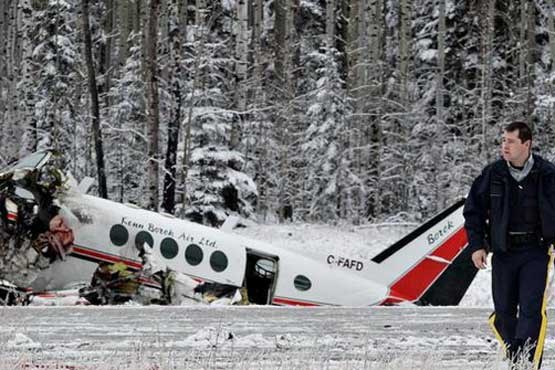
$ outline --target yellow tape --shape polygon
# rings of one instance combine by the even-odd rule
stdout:
[[[546,288],[545,288],[541,311],[542,315],[542,321],[538,338],[536,349],[534,355],[534,368],[535,370],[539,369],[540,362],[542,357],[545,340],[547,329],[547,316],[546,312],[548,289],[549,278],[550,272],[553,266],[554,260],[554,256],[553,249],[554,248],[550,247],[548,252],[549,256],[549,259],[546,277]]]
[[[488,323],[496,338],[499,342],[503,351],[505,357],[509,356],[508,355],[507,350],[507,346],[501,335],[495,326],[495,312],[493,312],[490,316],[488,320]]]

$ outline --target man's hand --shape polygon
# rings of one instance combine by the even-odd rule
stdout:
[[[485,249],[481,249],[474,252],[471,257],[474,264],[476,268],[481,269],[485,269],[487,266],[487,252]]]

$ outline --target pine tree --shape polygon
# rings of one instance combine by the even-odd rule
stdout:
[[[145,114],[144,82],[141,75],[142,46],[140,46],[141,34],[132,33],[129,37],[129,55],[118,77],[114,78],[110,92],[111,100],[115,103],[108,109],[108,115],[111,119],[111,124],[105,129],[107,148],[107,168],[112,169],[108,174],[108,184],[113,184],[109,189],[112,198],[122,202],[127,202],[146,207],[146,200],[144,196],[146,185],[147,142],[144,128]]]
[[[335,49],[323,49],[322,52],[314,52],[306,56],[303,62],[307,69],[307,74],[314,83],[308,96],[307,120],[309,125],[304,133],[301,149],[306,159],[307,173],[307,181],[305,195],[309,200],[309,207],[300,216],[304,219],[329,222],[340,220],[340,200],[349,195],[340,193],[340,188],[347,189],[360,183],[360,179],[350,172],[345,162],[344,149],[341,144],[340,139],[347,126],[346,117],[350,111],[342,87],[344,83],[340,77],[338,65],[335,59]]]
[[[192,220],[213,225],[220,225],[230,213],[248,217],[252,215],[257,197],[256,187],[251,178],[243,172],[244,162],[243,153],[233,148],[231,141],[235,112],[226,108],[233,106],[233,95],[224,81],[231,81],[229,72],[234,70],[233,49],[226,44],[224,36],[229,36],[228,30],[221,30],[225,35],[219,35],[218,31],[212,32],[211,25],[230,18],[231,14],[217,4],[212,4],[213,8],[201,9],[212,16],[208,19],[203,18],[205,13],[201,12],[194,29],[195,38],[192,45],[187,45],[198,54],[187,59],[187,67],[194,75],[190,98],[194,99],[185,103],[191,106],[185,134],[190,130],[190,150],[185,158],[187,168],[186,185],[187,207],[178,211]]]
[[[78,32],[77,23],[77,10],[74,2],[59,0],[50,0],[44,3],[44,7],[34,10],[34,28],[31,32],[35,35],[34,42],[33,63],[39,67],[36,72],[31,94],[34,94],[35,114],[37,134],[37,149],[52,148],[62,153],[70,152],[71,144],[68,133],[73,124],[72,120],[75,116],[76,108],[72,99],[76,87],[80,82],[78,68],[80,61],[76,40],[74,36]],[[70,158],[62,158],[60,164],[63,169]]]

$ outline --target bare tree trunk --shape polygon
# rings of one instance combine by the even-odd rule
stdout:
[[[112,61],[111,52],[112,54],[112,42],[114,29],[113,25],[116,11],[116,7],[113,0],[105,0],[106,11],[104,25],[104,31],[106,35],[106,41],[103,50],[103,60],[102,71],[104,75],[103,88],[104,98],[106,107],[110,107],[111,103],[109,93],[111,85]]]
[[[148,205],[149,209],[157,211],[159,199],[159,134],[159,107],[157,61],[158,21],[160,9],[160,0],[150,0],[149,13],[149,17],[147,26],[146,53],[146,74],[147,78],[146,82],[147,90],[147,110],[146,114],[147,120],[148,162],[148,192],[149,196]]]
[[[10,104],[19,104],[17,121],[18,119],[22,132],[21,136],[17,135],[16,137],[21,137],[19,153],[21,157],[37,150],[37,121],[35,115],[35,96],[34,73],[36,69],[36,65],[33,61],[33,53],[34,47],[32,43],[32,28],[34,25],[34,10],[29,0],[22,0],[19,5],[19,9],[21,14],[18,32],[18,37],[23,54],[19,63],[14,60],[19,66],[19,70],[17,73],[14,68],[10,67],[11,73],[6,68],[6,74],[0,74],[6,76],[18,74],[20,79],[17,82],[18,87],[11,90],[17,91],[18,99]]]
[[[130,4],[132,8],[131,10],[132,16],[132,27],[133,31],[137,34],[142,30],[143,15],[144,11],[143,10],[144,6],[143,1],[136,1],[131,0]]]
[[[7,90],[7,85],[5,77],[7,75],[6,64],[6,58],[5,60],[6,52],[5,45],[7,38],[6,36],[7,32],[7,12],[9,7],[9,3],[4,5],[4,8],[0,12],[0,77],[0,92]],[[4,148],[3,142],[4,138],[2,134],[3,132],[3,126],[6,125],[5,118],[5,112],[7,108],[7,100],[0,96],[0,147]],[[0,167],[2,167],[6,164],[3,156],[0,156]]]
[[[195,0],[196,2],[195,25],[196,24],[197,25],[204,24],[206,9],[206,4],[205,0]]]
[[[526,48],[525,48],[527,36],[526,31],[527,30],[528,16],[529,1],[521,1],[520,10],[520,23],[519,21],[520,29],[519,42],[520,48],[518,56],[519,56],[519,87],[523,88],[525,87],[526,73]]]
[[[9,11],[11,4],[11,0],[6,0],[4,5],[0,11],[0,75],[0,87],[2,87],[5,82],[5,76],[7,76],[7,72],[6,67],[7,62],[6,58],[8,37],[7,38],[9,27]],[[3,101],[4,100],[0,99],[0,113],[3,113]]]
[[[400,104],[408,110],[409,98],[408,93],[409,71],[410,51],[409,46],[411,26],[410,23],[410,11],[409,0],[400,0],[400,10],[399,53],[399,66],[400,88]]]
[[[187,21],[188,17],[187,17],[189,2],[189,0],[181,0],[179,9],[180,13],[179,15],[180,23],[182,29],[183,35],[181,36],[183,40],[187,40]]]
[[[360,137],[356,129],[360,129],[361,99],[362,96],[360,88],[364,83],[358,79],[361,74],[361,63],[363,56],[359,41],[361,20],[360,17],[361,0],[349,1],[348,12],[348,28],[345,53],[346,63],[346,87],[347,95],[354,100],[354,111],[352,115],[346,119],[346,130],[342,132],[339,140],[342,154],[337,163],[346,163],[345,166],[350,171],[359,172],[358,165],[356,159],[357,152],[350,149],[358,147]],[[345,190],[345,177],[340,175],[337,179],[339,188],[338,195],[340,208],[338,213],[346,217],[350,217],[352,209],[353,199],[353,192],[349,190]],[[356,204],[361,204],[357,199]]]
[[[160,38],[162,43],[168,40],[169,32],[169,26],[168,28],[170,15],[171,10],[170,9],[171,5],[168,3],[174,0],[160,0],[160,18],[159,22],[160,26]],[[179,4],[175,4],[176,6]]]
[[[482,12],[482,44],[481,48],[482,72],[481,90],[482,110],[482,155],[484,156],[485,162],[489,162],[489,157],[487,135],[487,127],[488,123],[492,118],[492,110],[491,99],[492,101],[493,73],[492,58],[494,39],[494,27],[495,5],[495,0],[485,0],[483,4],[484,8]]]
[[[547,3],[547,17],[549,37],[549,46],[550,56],[549,73],[552,74],[555,70],[555,8],[555,0],[549,0]],[[551,96],[555,96],[555,87],[553,83],[549,83],[548,88],[549,93],[550,92]],[[550,110],[551,117],[555,116],[555,107],[552,103],[549,110]]]
[[[444,121],[444,84],[443,82],[445,74],[445,38],[446,28],[445,13],[446,9],[445,0],[438,0],[439,4],[438,47],[438,66],[436,90],[436,118],[438,122],[443,123]]]
[[[275,0],[275,39],[274,56],[275,74],[280,84],[285,81],[285,66],[284,68],[285,60],[286,48],[287,23],[286,21],[288,0]]]
[[[0,32],[0,89],[4,89],[8,92],[12,90],[11,85],[13,85],[13,77],[11,78],[10,72],[13,68],[11,64],[9,49],[10,51],[10,33],[13,27],[12,16],[12,1],[10,0],[2,7],[1,12],[2,20]],[[10,110],[13,104],[8,93],[8,96],[0,96],[0,147],[3,148],[4,153],[2,159],[7,161],[6,157],[10,154],[8,150],[9,133],[8,129],[10,128],[11,124],[9,117]]]
[[[148,26],[147,16],[151,16],[148,12],[147,8],[149,5],[149,1],[137,1],[137,21],[139,25],[141,33],[141,46],[143,51],[141,63],[142,63],[141,73],[145,81],[148,79],[148,64],[147,57],[148,59],[147,43],[148,31],[145,30]]]
[[[73,108],[71,120],[73,125],[73,137],[70,137],[72,153],[70,154],[72,158],[78,158],[82,155],[83,137],[79,132],[78,128],[82,126],[82,121],[78,116],[80,111],[86,109],[86,104],[83,104],[83,94],[87,93],[82,90],[86,87],[80,82],[75,88],[75,94],[70,98],[73,102],[71,105]],[[72,174],[77,178],[82,178],[87,176],[79,171],[82,169],[78,169],[78,160],[74,160],[70,163],[72,164],[71,169]]]
[[[383,1],[385,0],[369,0],[369,10],[371,13],[369,16],[371,20],[368,24],[369,60],[367,76],[368,74],[369,77],[367,82],[372,84],[372,88],[370,90],[370,95],[375,96],[379,96],[381,92],[381,88],[379,82],[384,78],[383,67],[383,51],[384,31],[385,25],[383,13],[384,6]]]
[[[275,0],[275,27],[274,62],[278,95],[282,104],[288,105],[285,85],[287,78],[288,45],[287,44],[288,36],[287,19],[289,0]],[[275,139],[278,146],[278,151],[279,163],[278,161],[279,180],[277,184],[277,203],[279,221],[282,222],[284,218],[282,210],[286,201],[285,190],[289,175],[285,172],[287,168],[287,150],[283,148],[286,141],[285,134],[287,130],[287,115],[285,105],[281,112],[277,113],[274,126],[272,129],[275,134]]]
[[[551,73],[555,70],[555,13],[554,15],[555,9],[555,0],[549,0],[548,5],[548,11],[547,11],[549,38],[549,47],[551,60],[550,69]]]
[[[291,187],[291,160],[290,156],[292,135],[294,129],[293,114],[293,108],[295,92],[294,71],[293,71],[295,51],[296,46],[294,42],[295,34],[294,18],[296,9],[294,0],[280,0],[276,5],[275,25],[276,31],[274,48],[276,77],[279,100],[282,105],[276,118],[277,122],[274,127],[275,139],[278,144],[278,152],[279,160],[278,164],[279,182],[277,186],[277,206],[280,223],[291,216],[292,210],[290,187]]]
[[[167,3],[174,0],[161,0],[160,6],[159,25],[159,36],[158,51],[160,60],[159,73],[159,80],[169,84],[170,76],[170,65],[172,61],[167,59],[170,53],[169,49],[171,48],[169,37],[170,17],[169,13],[171,5]],[[165,110],[165,104],[163,104],[161,109],[164,113]]]
[[[267,184],[269,169],[267,163],[268,153],[268,149],[266,145],[268,141],[268,128],[262,124],[263,120],[260,113],[255,113],[255,118],[257,121],[258,130],[255,135],[257,139],[254,145],[258,150],[259,154],[257,159],[256,172],[260,174],[257,179],[258,198],[256,214],[262,214],[264,219],[267,215],[268,205],[268,191]],[[263,0],[255,0],[253,6],[254,20],[253,25],[252,48],[253,54],[252,58],[254,65],[254,87],[252,97],[255,109],[260,108],[263,104],[264,100],[263,75],[263,56],[261,42],[263,15]],[[247,154],[250,150],[247,147]]]
[[[88,73],[88,82],[91,101],[92,126],[95,148],[97,170],[98,188],[99,196],[103,198],[107,198],[107,188],[105,172],[104,157],[101,128],[100,127],[100,118],[98,92],[97,88],[95,72],[92,55],[92,47],[91,34],[89,22],[89,0],[82,0],[83,29],[85,45],[85,55]]]
[[[293,119],[294,111],[295,85],[294,75],[295,37],[295,28],[294,21],[296,5],[294,0],[285,0],[284,4],[285,8],[285,42],[286,48],[284,54],[284,72],[285,81],[284,85],[285,89],[285,104],[283,124],[280,128],[281,144],[282,151],[280,154],[279,172],[282,179],[279,189],[279,218],[281,222],[292,218],[293,208],[292,199],[292,195],[290,191],[292,180],[291,162],[290,153],[291,155],[292,134],[294,131],[294,123]]]
[[[7,117],[3,125],[1,134],[3,139],[2,150],[8,156],[14,157],[17,152],[16,144],[16,129],[19,122],[17,103],[17,98],[18,90],[17,86],[18,82],[17,71],[18,62],[17,57],[17,47],[18,39],[17,35],[21,32],[17,2],[14,1],[9,3],[7,9],[5,9],[8,23],[5,45],[6,75],[5,75],[7,87],[7,107],[5,108]]]
[[[119,65],[121,69],[126,63],[129,53],[129,43],[128,41],[131,28],[130,20],[130,16],[129,12],[130,8],[129,0],[118,0],[119,12]]]
[[[262,88],[262,80],[263,76],[262,65],[262,54],[261,41],[263,14],[263,0],[255,0],[253,9],[254,17],[252,44],[254,67],[255,83],[254,85],[257,92],[256,92],[254,97],[260,99],[261,92]]]
[[[248,5],[247,0],[238,0],[236,4],[236,20],[237,24],[235,65],[236,83],[236,102],[239,115],[233,121],[230,138],[230,149],[234,149],[238,146],[239,142],[242,118],[246,109],[247,103],[247,88],[246,84],[247,80],[248,54]]]
[[[535,105],[534,83],[535,77],[534,71],[536,50],[536,10],[534,2],[528,2],[527,34],[527,51],[526,80],[527,84],[526,88],[527,94],[525,116],[528,124],[533,130],[534,121],[533,116]]]
[[[171,24],[175,24],[177,28],[172,30],[169,34],[169,41],[171,64],[171,73],[170,84],[172,100],[170,107],[170,117],[168,123],[168,135],[167,148],[165,162],[165,170],[163,194],[163,208],[165,212],[173,214],[175,210],[176,174],[177,151],[180,127],[182,119],[181,111],[183,102],[181,93],[182,89],[181,82],[183,78],[182,67],[182,61],[183,57],[182,48],[182,38],[184,34],[183,29],[185,26],[186,19],[180,19],[180,0],[171,0],[169,7],[169,18]]]
[[[367,214],[369,218],[374,219],[381,214],[381,143],[382,139],[381,128],[381,119],[380,115],[381,107],[380,101],[381,97],[381,82],[383,75],[381,67],[383,63],[382,57],[383,25],[383,0],[368,0],[368,6],[367,19],[369,19],[368,26],[368,58],[367,77],[366,84],[370,86],[368,93],[368,102],[370,117],[370,124],[368,160],[369,167],[368,170],[370,194],[370,198],[368,202],[368,210]]]
[[[199,45],[197,48],[194,63],[193,72],[194,76],[185,129],[184,128],[183,163],[183,169],[181,181],[183,188],[181,203],[184,210],[187,206],[187,181],[190,163],[191,146],[191,133],[193,117],[193,111],[196,100],[196,92],[199,87],[200,79],[200,70],[201,60],[204,56],[204,52],[206,39],[206,35],[208,31],[204,32],[198,32],[194,35],[195,39],[199,40]],[[197,11],[195,19],[197,30],[201,30],[204,28],[209,29],[211,21],[206,26],[204,16],[205,12],[201,11],[198,7],[202,0],[197,0]]]
[[[145,1],[134,1],[130,0],[130,5],[132,9],[130,11],[131,15],[131,19],[132,29],[135,35],[140,35],[140,44],[142,52],[141,65],[141,73],[142,79],[146,81],[146,40],[146,33],[144,29],[145,28],[146,12],[145,8],[148,3]]]
[[[368,178],[369,165],[370,161],[368,157],[368,148],[370,136],[368,134],[370,127],[370,122],[366,119],[368,111],[369,86],[368,81],[369,45],[368,41],[369,37],[367,24],[370,20],[369,16],[369,6],[367,0],[359,0],[358,9],[358,23],[357,40],[358,56],[356,76],[358,83],[356,97],[356,110],[351,143],[357,148],[352,151],[353,160],[352,165],[355,172],[363,182]],[[365,216],[367,209],[366,192],[362,190],[365,187],[359,186],[353,196],[354,200],[352,220],[355,224],[360,224]]]
[[[331,49],[335,47],[335,8],[336,4],[335,0],[326,0],[326,41],[328,49]]]
[[[358,78],[360,67],[359,68],[360,52],[358,41],[359,37],[359,25],[360,17],[359,10],[360,0],[351,1],[349,17],[349,29],[347,47],[347,58],[348,74],[347,87],[348,93],[356,99],[357,92],[356,91],[359,83]]]

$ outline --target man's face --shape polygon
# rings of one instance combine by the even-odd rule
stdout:
[[[519,166],[523,165],[527,159],[530,151],[531,139],[523,143],[519,137],[519,129],[511,132],[504,131],[502,138],[502,155],[504,159],[510,162]]]

